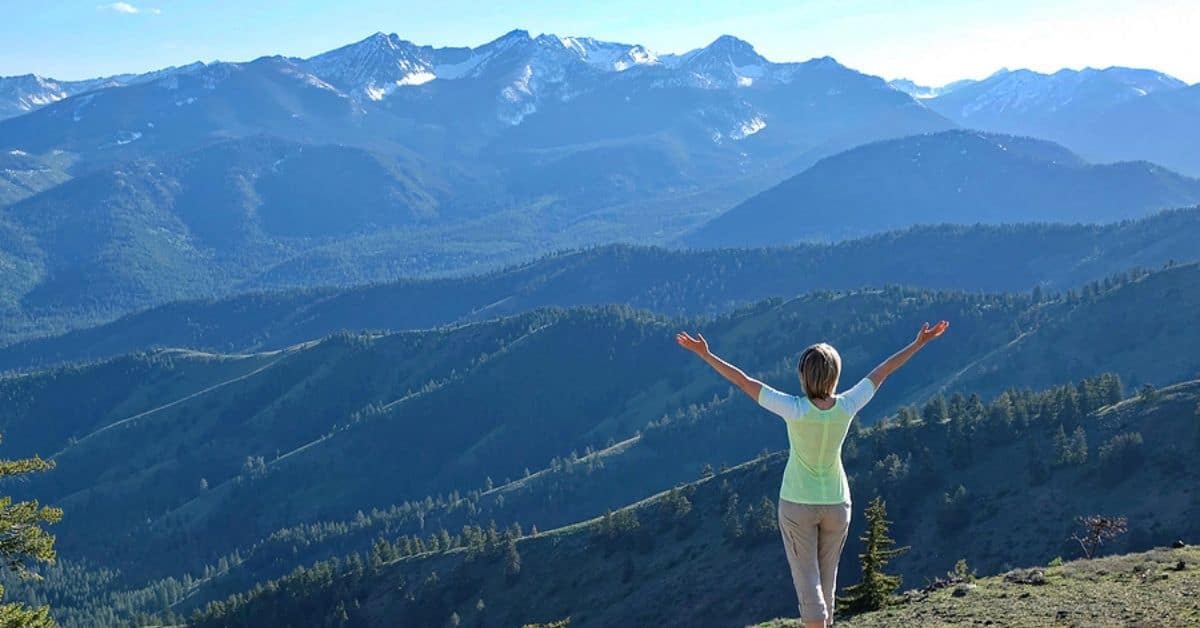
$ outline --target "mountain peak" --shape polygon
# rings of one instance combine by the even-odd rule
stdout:
[[[398,35],[377,32],[362,40],[313,57],[303,62],[305,69],[345,89],[356,98],[379,100],[398,87],[408,85],[418,85],[433,79],[427,53],[415,44],[402,39]]]
[[[749,63],[765,63],[766,59],[757,53],[751,44],[737,37],[727,34],[720,36],[700,51],[700,55],[712,54],[727,56],[738,65],[745,65]]]
[[[528,40],[533,39],[527,30],[521,29],[514,29],[488,43],[491,44],[505,42],[510,42]]]
[[[357,42],[342,47],[341,49],[366,48],[373,48],[394,49],[402,41],[397,34],[388,34],[381,31],[378,31]]]
[[[692,74],[708,85],[747,87],[766,75],[771,63],[758,54],[749,43],[731,35],[722,35],[707,46],[684,55],[680,60]]]

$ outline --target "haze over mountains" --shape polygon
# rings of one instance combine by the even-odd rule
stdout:
[[[959,81],[940,88],[928,88],[896,80],[890,84],[921,99],[928,107],[964,127],[1002,133],[1033,136],[1061,143],[1094,161],[1147,160],[1195,176],[1200,175],[1200,151],[1196,151],[1196,125],[1186,122],[1200,109],[1200,91],[1169,75],[1149,69],[1111,67],[1103,69],[1063,70],[1048,75],[1028,70],[1002,70],[981,81]]]
[[[812,290],[845,289],[892,284],[916,284],[939,289],[1005,291],[1073,289],[1133,268],[1158,268],[1170,262],[1200,261],[1200,208],[1159,213],[1144,219],[1102,226],[1024,224],[1011,226],[918,227],[838,244],[743,250],[680,251],[617,245],[560,254],[483,275],[461,278],[410,280],[345,288],[293,289],[169,303],[126,316],[111,323],[0,347],[0,370],[50,365],[65,360],[89,360],[158,347],[188,347],[210,351],[236,352],[280,349],[341,330],[402,330],[484,320],[526,312],[541,307],[566,307],[620,303],[670,316],[720,314],[765,298],[795,296]],[[1013,251],[1022,251],[1023,259],[1013,260]]]
[[[883,494],[904,518],[898,533],[921,547],[898,565],[911,581],[940,574],[962,556],[989,572],[1059,553],[1074,509],[1127,506],[1138,534],[1124,548],[1137,550],[1195,530],[1197,507],[1170,487],[1195,485],[1190,413],[1198,398],[1200,281],[1200,104],[1197,88],[1153,70],[1011,71],[934,88],[866,75],[828,58],[772,62],[732,35],[685,54],[658,54],[642,45],[512,31],[482,46],[434,48],[382,33],[306,59],[272,56],[71,83],[29,76],[0,79],[0,430],[9,455],[54,457],[57,468],[9,492],[66,508],[58,542],[61,561],[42,584],[3,583],[12,596],[53,606],[63,625],[281,625],[323,618],[333,625],[452,625],[507,626],[572,617],[582,625],[754,622],[795,607],[770,523],[763,523],[778,477],[779,426],[670,344],[674,330],[701,328],[722,354],[783,389],[796,391],[795,358],[817,339],[838,345],[852,380],[903,344],[923,320],[950,318],[953,331],[885,385],[852,434],[855,502]],[[1142,457],[1114,458],[1113,438],[1129,443],[1146,431]],[[1039,517],[1009,517],[1015,500],[1033,494]],[[600,580],[550,578],[565,560]],[[739,572],[740,586],[713,582],[704,568]],[[1084,438],[1085,462],[1063,455],[1065,439]],[[1116,465],[1125,470],[1123,488],[1102,487]],[[510,567],[516,548],[528,554],[525,576]],[[665,614],[661,599],[689,610]]]
[[[809,240],[841,239],[889,230],[917,223],[990,223],[1042,221],[1065,222],[1108,222],[1139,217],[1154,209],[1192,204],[1200,200],[1200,182],[1146,162],[1125,162],[1099,165],[1089,164],[1057,144],[1029,138],[985,134],[973,131],[949,131],[867,144],[823,160],[819,164],[751,198],[702,226],[684,241],[695,246],[757,246],[787,244]]]
[[[514,31],[476,48],[431,48],[381,33],[308,59],[265,57],[245,63],[213,62],[69,85],[10,80],[9,104],[32,111],[0,122],[0,150],[6,163],[0,183],[0,257],[10,269],[0,286],[4,337],[15,339],[100,321],[175,299],[231,294],[242,290],[386,281],[421,275],[476,272],[560,249],[612,242],[738,246],[844,239],[919,223],[1105,222],[1200,201],[1197,182],[1153,164],[1089,165],[1074,155],[1066,125],[1122,114],[1123,107],[1150,107],[1161,134],[1175,141],[1191,130],[1187,86],[1160,73],[1115,68],[1041,75],[1019,70],[946,87],[937,98],[913,98],[883,81],[821,58],[799,63],[771,63],[744,41],[727,35],[684,55],[659,55],[640,46]],[[1066,147],[1014,137],[944,132],[958,125],[1064,139]],[[1155,135],[1130,131],[1138,137],[1101,157],[1141,158],[1123,147],[1153,144]],[[838,224],[788,223],[839,205]],[[1191,172],[1187,163],[1163,151],[1164,161]]]

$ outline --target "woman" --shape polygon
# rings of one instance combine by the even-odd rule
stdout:
[[[944,333],[950,324],[943,320],[932,327],[925,322],[914,341],[879,365],[853,387],[840,394],[835,394],[841,371],[841,357],[830,344],[821,343],[810,346],[801,355],[797,369],[804,396],[787,395],[746,375],[743,371],[714,355],[702,334],[694,338],[683,331],[676,336],[677,343],[696,354],[720,374],[764,407],[785,419],[789,442],[789,454],[779,495],[779,524],[800,606],[801,616],[806,628],[822,628],[832,624],[837,566],[848,532],[851,508],[849,488],[841,460],[841,448],[851,422],[857,413],[873,396],[884,380],[926,344]]]

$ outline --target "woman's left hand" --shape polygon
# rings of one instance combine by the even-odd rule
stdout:
[[[697,334],[697,338],[693,338],[686,332],[679,332],[676,337],[677,343],[682,347],[702,357],[710,354],[708,343],[702,334]]]

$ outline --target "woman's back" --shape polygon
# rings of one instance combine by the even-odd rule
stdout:
[[[870,379],[864,378],[851,389],[833,397],[833,404],[827,409],[818,408],[809,398],[786,394],[765,385],[761,388],[758,399],[759,404],[783,418],[786,423],[789,442],[789,456],[780,491],[780,498],[797,503],[818,504],[833,504],[850,503],[848,483],[841,461],[841,449],[851,423],[857,413],[873,396],[875,388]]]

